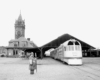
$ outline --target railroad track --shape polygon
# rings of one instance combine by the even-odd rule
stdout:
[[[95,69],[90,67],[91,66],[84,65],[86,66],[83,65],[81,66],[71,66],[72,69],[78,69],[76,70],[80,71],[90,74],[99,78],[100,78],[100,70]]]
[[[85,65],[85,67],[88,67],[94,70],[96,70],[96,71],[100,71],[100,68],[99,69],[91,67],[91,65]],[[100,67],[100,66],[99,67]]]

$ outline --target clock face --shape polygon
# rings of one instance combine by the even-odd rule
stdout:
[[[21,31],[17,31],[17,35],[20,36],[21,36]]]
[[[17,38],[21,37],[22,33],[21,35],[21,31],[16,31],[16,34]]]

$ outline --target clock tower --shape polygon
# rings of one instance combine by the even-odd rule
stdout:
[[[21,13],[18,18],[15,22],[15,39],[17,39],[21,37],[25,37],[25,21],[23,20],[22,19]]]

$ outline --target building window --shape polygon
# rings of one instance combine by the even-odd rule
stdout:
[[[14,43],[14,47],[18,47],[18,41],[17,41],[15,42]]]
[[[22,42],[22,47],[27,47],[27,42],[25,41]]]
[[[17,47],[17,44],[14,44],[14,47]]]

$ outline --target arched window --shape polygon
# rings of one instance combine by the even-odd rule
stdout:
[[[73,45],[73,42],[70,41],[68,44],[69,45]]]
[[[74,45],[72,41],[69,41],[68,44],[68,48],[67,49],[68,51],[72,51],[73,49],[73,45]]]
[[[75,45],[79,45],[79,43],[77,42],[75,42]]]
[[[79,42],[76,41],[75,43],[76,47],[75,45],[75,50],[80,50]]]

